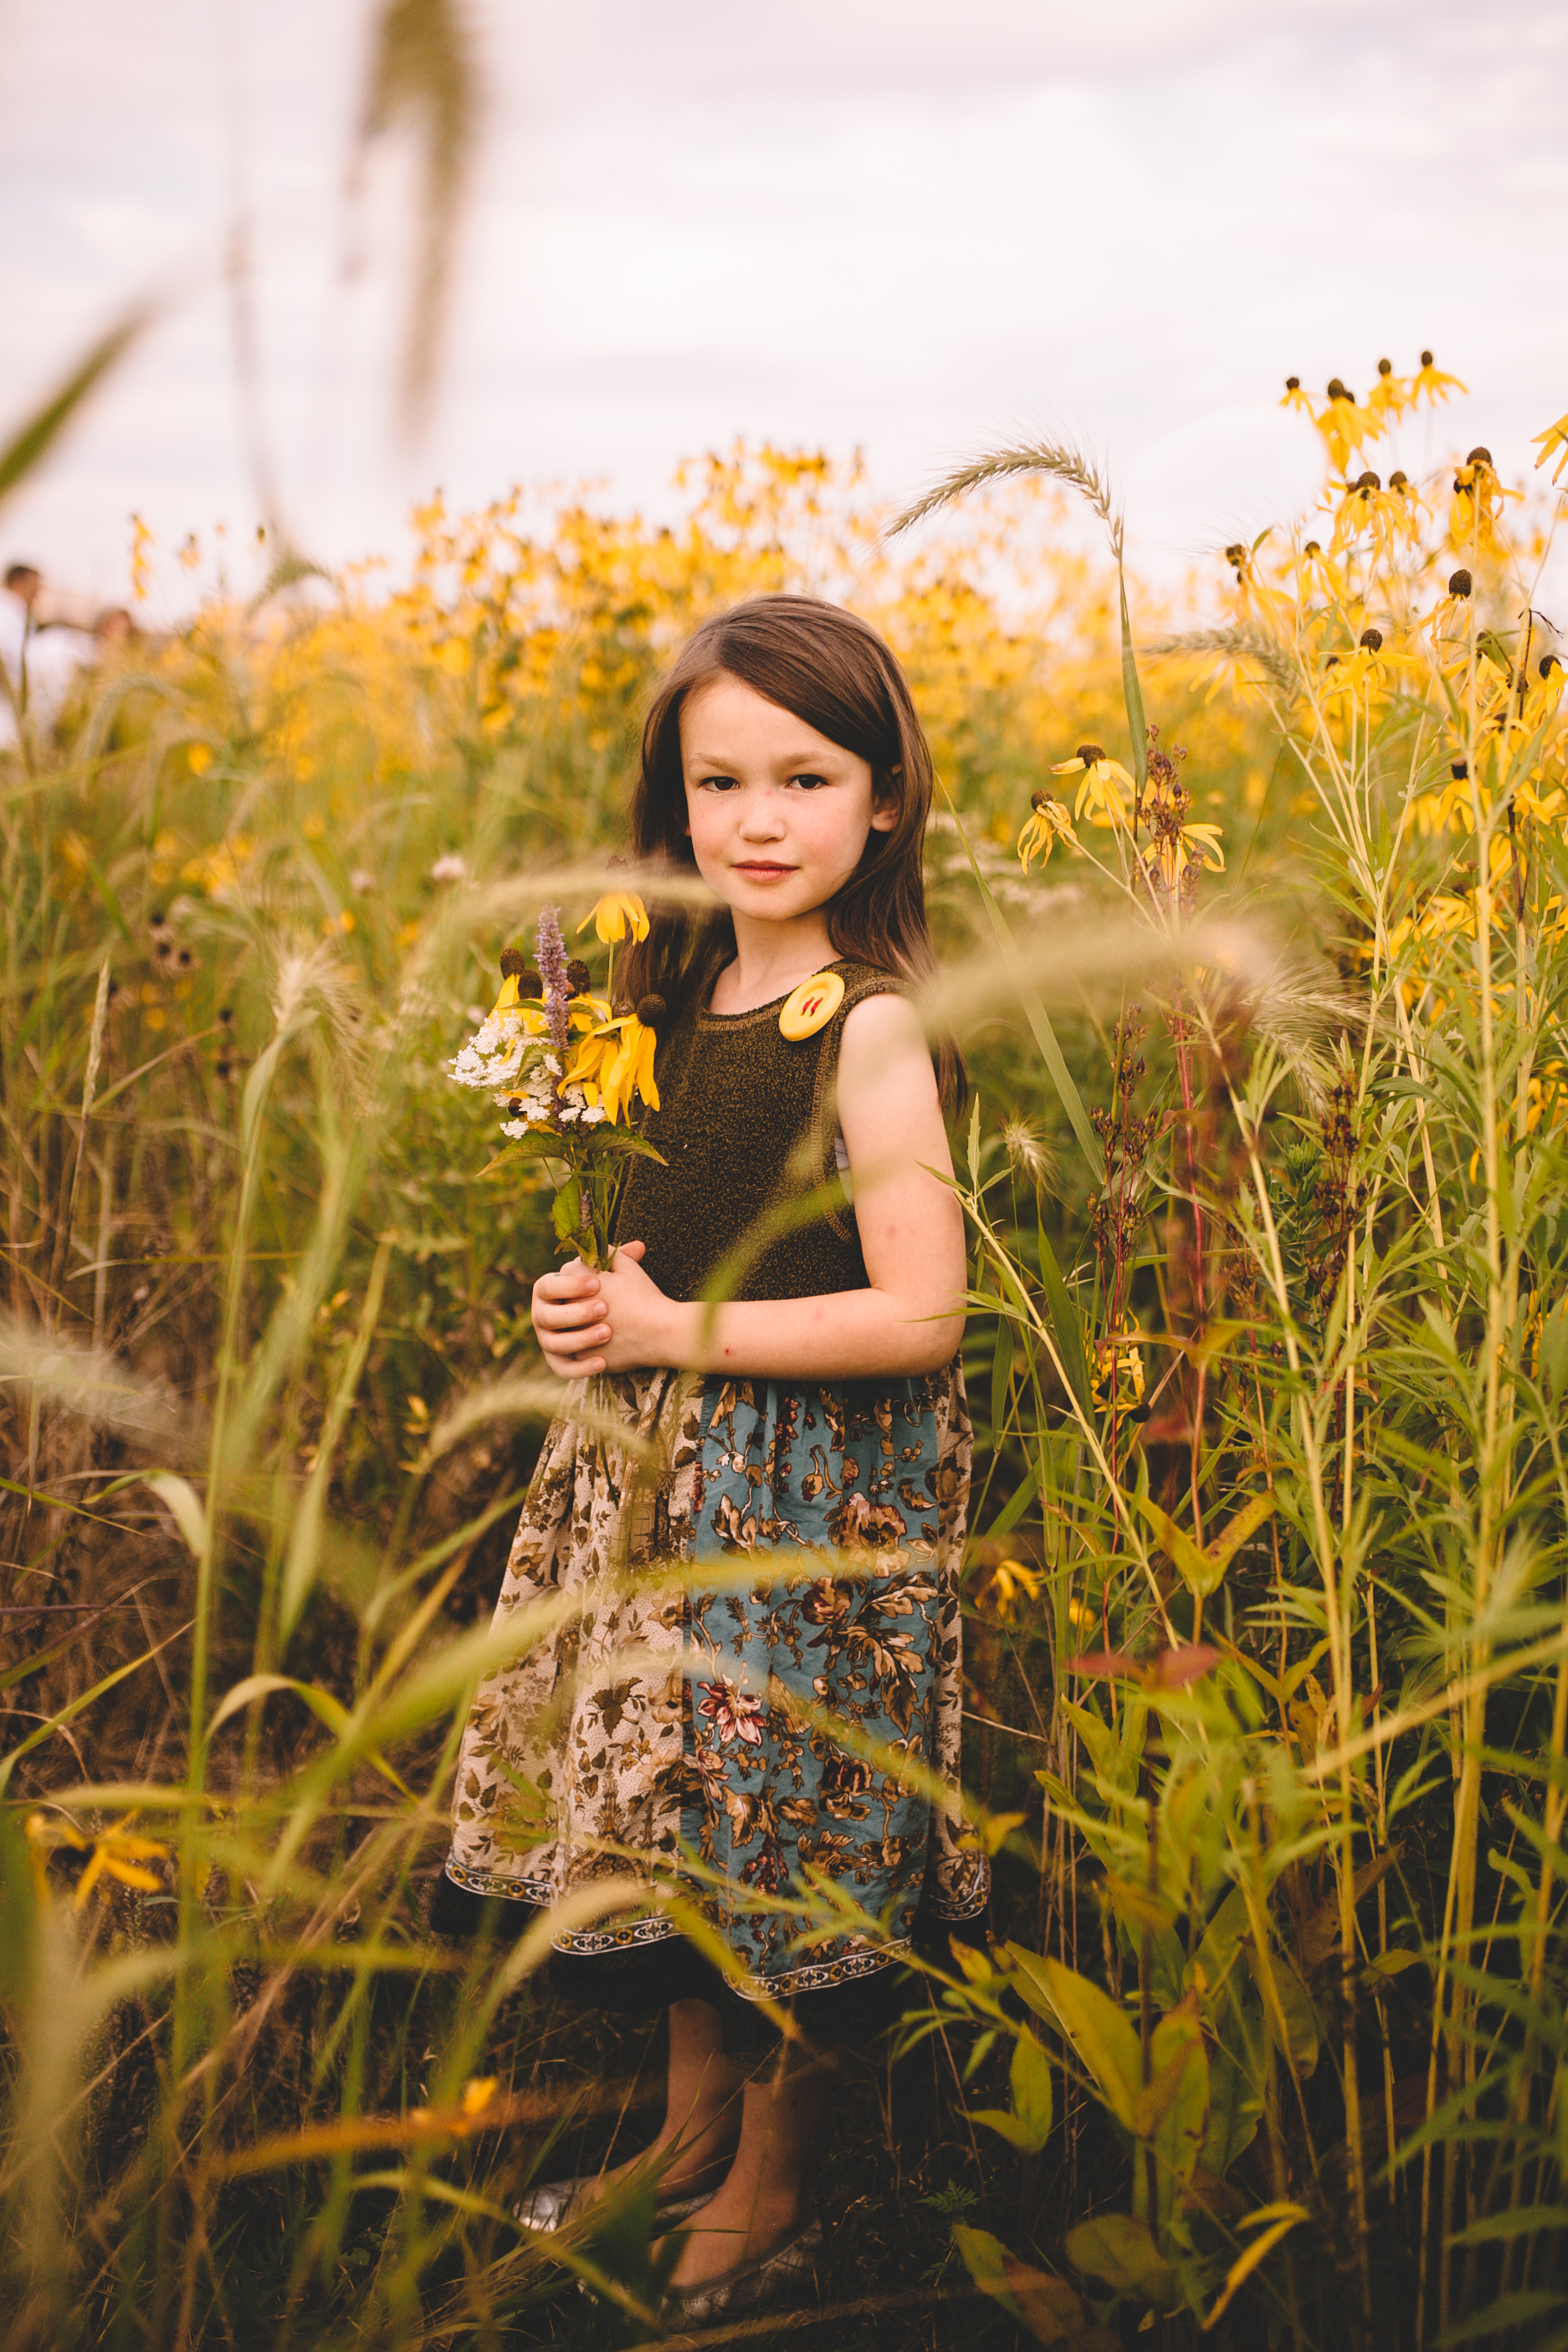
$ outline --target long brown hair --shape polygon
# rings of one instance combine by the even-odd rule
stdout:
[[[693,872],[679,735],[681,709],[692,690],[724,674],[732,677],[869,764],[878,802],[897,803],[891,830],[870,832],[858,868],[827,908],[829,936],[837,954],[874,965],[923,988],[938,969],[924,906],[922,851],[934,781],[930,750],[897,659],[875,630],[846,609],[804,595],[772,594],[749,600],[705,622],[677,656],[655,693],[643,730],[640,768],[629,811],[633,849],[640,864],[674,872]],[[616,994],[630,1003],[657,992],[673,1011],[711,962],[711,951],[734,943],[729,910],[654,909],[647,940],[623,951],[616,968]],[[942,1097],[950,1114],[961,1107],[967,1087],[963,1059],[954,1039],[939,1034],[931,1046]]]

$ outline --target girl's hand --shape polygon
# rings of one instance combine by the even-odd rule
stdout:
[[[566,1380],[662,1364],[670,1360],[672,1304],[640,1268],[646,1244],[637,1240],[617,1246],[609,1267],[596,1272],[576,1259],[559,1271],[543,1276],[533,1285],[531,1315],[535,1332],[551,1371]]]

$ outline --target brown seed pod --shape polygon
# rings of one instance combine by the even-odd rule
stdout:
[[[1386,378],[1393,373],[1393,364],[1390,359],[1385,357],[1380,359],[1377,363],[1377,371],[1380,377]]]
[[[1468,761],[1461,756],[1451,762],[1451,777],[1456,782],[1467,780],[1468,775]]]
[[[538,971],[532,965],[526,965],[518,976],[518,992],[520,1002],[541,1000],[543,994],[543,982]]]
[[[1352,487],[1361,491],[1365,496],[1381,488],[1381,482],[1379,475],[1372,469],[1367,469],[1359,476]]]
[[[1494,463],[1489,449],[1483,445],[1478,445],[1468,453],[1466,463],[1469,465],[1483,464],[1489,467]]]
[[[1290,374],[1286,379],[1287,392],[1294,392],[1300,389],[1300,379],[1298,374]]]
[[[1434,355],[1431,350],[1424,349],[1420,354],[1420,363],[1423,368],[1431,367],[1434,363]]]
[[[1327,396],[1331,399],[1348,399],[1350,396],[1343,383],[1339,377],[1335,376],[1329,381],[1327,387]]]
[[[521,950],[514,947],[510,947],[502,950],[500,960],[500,967],[503,977],[520,978],[526,968],[526,959]]]
[[[1563,665],[1556,655],[1549,653],[1542,656],[1538,666],[1538,676],[1544,680],[1551,676],[1554,670],[1562,670]]]
[[[1374,653],[1381,650],[1384,641],[1384,634],[1374,626],[1370,626],[1362,633],[1358,641],[1360,646]]]
[[[1468,568],[1460,567],[1450,575],[1447,583],[1448,594],[1460,598],[1468,598],[1472,593],[1473,583],[1471,572]]]
[[[1391,491],[1395,490],[1402,492],[1408,488],[1408,477],[1403,469],[1397,469],[1391,473],[1388,486]]]
[[[567,962],[566,972],[568,983],[574,993],[583,993],[588,989],[592,977],[589,966],[582,959],[573,958]]]
[[[664,1018],[667,1012],[666,999],[657,993],[649,993],[639,1000],[637,1005],[635,1017],[644,1025],[652,1026]]]
[[[1103,761],[1107,758],[1103,749],[1097,744],[1085,742],[1079,745],[1075,756],[1084,763],[1085,767],[1092,767]]]
[[[1310,558],[1314,558],[1320,555],[1321,551],[1320,542],[1314,539],[1305,542],[1303,551],[1304,555]]]

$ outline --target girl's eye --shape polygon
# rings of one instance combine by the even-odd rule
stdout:
[[[726,792],[736,789],[737,780],[730,775],[715,774],[702,776],[698,781],[700,789]]]
[[[813,772],[803,772],[793,777],[790,782],[802,788],[809,791],[825,787],[828,780],[820,774]]]

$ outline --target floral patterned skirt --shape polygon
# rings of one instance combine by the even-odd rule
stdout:
[[[943,1791],[957,1791],[963,1696],[958,1574],[967,1502],[971,1433],[956,1363],[925,1379],[826,1387],[644,1372],[575,1385],[546,1439],[514,1542],[494,1622],[518,1622],[520,1654],[479,1686],[458,1759],[447,1881],[468,1894],[556,1910],[555,1954],[572,1958],[571,1990],[627,2008],[679,1997],[679,1950],[692,1951],[673,1906],[714,1953],[727,1947],[730,1990],[794,2002],[883,1973],[907,1953],[918,1916],[942,1934],[978,1919],[987,1903],[988,1868]],[[554,1600],[553,1627],[526,1648],[521,1613]],[[901,1758],[924,1768],[919,1788],[890,1768]]]

